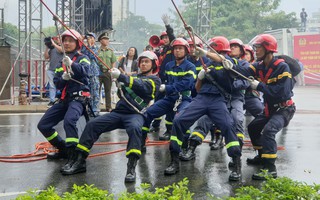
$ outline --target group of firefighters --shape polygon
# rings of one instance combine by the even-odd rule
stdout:
[[[257,180],[265,180],[265,175],[261,170],[266,170],[268,175],[275,178],[277,174],[275,163],[277,156],[277,144],[275,138],[276,134],[289,123],[295,112],[295,106],[292,100],[294,81],[289,67],[287,63],[273,54],[277,52],[277,42],[275,38],[268,34],[257,35],[251,45],[244,45],[240,39],[229,40],[223,36],[215,36],[206,43],[196,36],[186,39],[182,37],[175,37],[167,15],[163,15],[162,19],[167,29],[159,37],[160,41],[153,45],[160,49],[156,52],[150,51],[144,51],[138,57],[139,74],[130,75],[122,74],[118,68],[108,66],[111,78],[116,80],[120,99],[112,111],[89,120],[80,138],[78,136],[77,121],[86,111],[90,97],[89,75],[92,59],[79,52],[83,45],[80,34],[76,30],[69,29],[61,34],[62,43],[65,55],[55,70],[54,82],[57,88],[62,91],[59,101],[49,108],[38,124],[38,129],[58,151],[47,155],[47,159],[67,159],[66,163],[60,170],[63,175],[70,175],[86,171],[86,160],[93,145],[98,139],[101,134],[120,128],[125,129],[129,137],[126,153],[128,160],[125,182],[135,182],[136,178],[135,168],[139,159],[146,150],[145,144],[149,133],[159,128],[156,124],[151,125],[152,121],[160,121],[162,116],[166,115],[167,132],[159,139],[170,140],[170,151],[171,161],[164,171],[164,175],[172,175],[179,172],[180,160],[187,161],[194,159],[196,147],[201,144],[208,133],[213,131],[211,149],[226,148],[228,155],[231,159],[229,166],[231,171],[229,181],[239,181],[241,177],[241,160],[244,135],[244,108],[256,118],[248,125],[248,131],[253,147],[259,153],[253,158],[248,158],[246,163],[261,166],[261,169],[251,177]],[[66,138],[62,138],[54,128],[63,119]],[[195,124],[195,128],[190,133],[190,128]],[[186,27],[191,34],[192,28]],[[204,44],[208,47],[206,51]]]

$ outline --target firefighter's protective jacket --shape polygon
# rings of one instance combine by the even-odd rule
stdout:
[[[147,105],[151,102],[150,101],[154,99],[159,89],[161,82],[160,78],[154,75],[147,76],[140,74],[131,76],[123,75],[125,74],[120,74],[119,78],[117,80],[122,83],[121,89],[127,100],[134,106],[140,110],[142,110],[139,108],[142,108],[142,103],[143,103]],[[131,106],[122,98],[120,98],[120,99],[117,103],[116,108],[113,110],[120,113],[137,113],[137,111]],[[128,91],[133,91],[135,95],[129,93]],[[126,87],[130,88],[128,89],[124,88]]]
[[[257,88],[257,90],[263,93],[264,102],[270,105],[274,105],[289,100],[293,95],[292,88],[293,90],[294,83],[291,72],[289,66],[285,62],[281,62],[275,66],[274,62],[279,59],[276,57],[274,57],[267,68],[263,62],[256,62],[247,69],[243,68],[236,68],[236,70],[240,72],[247,77],[252,76],[260,82]]]
[[[62,75],[64,71],[62,64],[62,60],[59,64],[55,71],[54,83],[55,83],[57,89],[61,90],[62,91],[66,86],[66,95],[70,95],[76,92],[83,91],[89,91],[88,82],[89,79],[88,72],[90,66],[90,62],[87,56],[84,55],[77,52],[75,52],[68,55],[69,56],[71,60],[75,60],[72,63],[71,68],[74,74],[71,77],[76,80],[82,83],[83,83],[83,85],[76,82],[72,80],[68,80],[68,81],[62,79]]]
[[[165,72],[167,81],[166,85],[165,90],[167,96],[176,95],[177,95],[178,98],[180,93],[184,98],[190,98],[191,92],[191,88],[192,90],[194,83],[195,78],[196,80],[196,72],[195,65],[193,64],[185,58],[181,64],[177,66],[175,61],[168,62],[165,68]]]

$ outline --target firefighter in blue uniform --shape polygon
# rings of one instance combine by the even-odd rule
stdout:
[[[85,35],[85,39],[86,38],[88,43],[88,47],[94,54],[91,53],[85,46],[82,47],[81,52],[89,57],[91,65],[90,66],[88,74],[89,76],[89,84],[90,92],[91,96],[89,105],[90,107],[89,112],[92,117],[94,117],[98,115],[100,111],[100,106],[99,83],[100,67],[98,66],[96,57],[93,55],[98,55],[98,48],[95,44],[95,40],[96,36],[95,33],[89,32]]]
[[[164,44],[164,45],[160,47],[159,58],[159,63],[160,65],[158,74],[163,84],[166,84],[167,80],[166,81],[165,67],[168,62],[173,61],[175,60],[172,47],[170,44],[175,38],[174,31],[172,27],[170,25],[170,20],[168,15],[163,15],[162,18],[166,28],[166,31],[162,32],[160,36],[160,38]],[[160,140],[169,140],[170,138],[172,127],[172,121],[173,117],[174,117],[172,113],[167,113],[165,119],[165,121],[166,131],[161,135],[159,137]],[[160,125],[162,117],[161,116],[159,117],[154,119],[152,124],[151,125],[150,132],[159,132],[160,128]],[[155,101],[157,101],[164,98],[164,93],[159,93],[156,97]]]
[[[227,71],[223,69],[221,62],[225,62],[225,59],[233,60],[225,54],[225,56],[217,54],[210,53],[203,49],[197,47],[197,55],[202,57],[211,54],[210,58],[213,60],[209,65],[210,69],[203,69],[199,72],[196,87],[198,94],[189,105],[175,116],[173,124],[173,130],[170,142],[171,162],[164,172],[167,175],[171,175],[177,173],[179,170],[179,157],[180,147],[183,143],[184,135],[189,128],[194,124],[194,122],[204,115],[208,115],[212,122],[214,122],[221,130],[225,138],[228,155],[234,159],[235,166],[229,177],[229,180],[240,180],[241,174],[241,152],[240,143],[235,133],[234,124],[231,116],[227,108],[225,97],[221,93],[216,84],[212,83],[212,79],[225,89],[230,92],[231,88],[232,80]],[[215,43],[216,47],[223,48],[224,43],[220,43],[222,38],[228,45],[229,43],[227,39],[223,37],[217,37]]]
[[[152,120],[165,114],[174,113],[174,114],[178,112],[185,107],[191,102],[191,90],[193,86],[195,78],[196,78],[195,65],[187,60],[187,56],[190,50],[188,42],[182,38],[177,38],[172,42],[173,52],[175,57],[175,61],[168,62],[165,68],[165,72],[167,77],[167,80],[166,84],[161,84],[159,91],[165,93],[165,97],[163,99],[159,100],[153,104],[150,108],[148,108],[145,114],[147,118],[143,127],[143,135],[146,139],[147,134],[149,131],[149,126]],[[145,142],[145,140],[142,141]]]
[[[248,132],[253,146],[255,150],[258,150],[258,154],[256,157],[247,159],[248,164],[262,165],[262,169],[267,171],[268,175],[272,177],[277,177],[277,173],[275,163],[277,156],[277,144],[275,139],[276,135],[280,130],[288,125],[295,112],[295,105],[292,99],[294,83],[290,68],[283,60],[276,57],[272,54],[277,52],[277,41],[271,34],[260,34],[253,41],[253,46],[256,53],[257,61],[247,70],[236,68],[234,68],[246,76],[251,76],[255,78],[250,83],[252,89],[257,90],[263,93],[264,103],[265,108],[263,114],[256,117],[248,126]],[[252,178],[258,180],[265,180],[264,173],[260,172],[253,174]],[[232,69],[233,65],[226,65]]]
[[[254,117],[256,117],[260,114],[263,113],[263,108],[264,110],[263,104],[261,101],[260,97],[260,93],[256,90],[254,90],[250,87],[246,89],[245,96],[245,102],[244,109],[248,112]],[[253,63],[254,61],[254,52],[253,48],[250,45],[246,44],[248,45],[244,45],[245,50],[245,54],[246,54],[244,59],[246,59],[249,63]]]
[[[209,62],[209,59],[207,57],[203,57],[200,59],[198,56],[194,55],[195,47],[196,46],[203,48],[203,44],[201,40],[197,37],[195,35],[195,43],[197,44],[194,44],[194,41],[191,39],[190,38],[187,40],[189,44],[190,48],[190,54],[188,56],[188,60],[195,65],[196,69],[196,74],[198,74],[203,68],[202,64],[201,59],[203,60],[203,63],[205,63]],[[191,96],[194,98],[197,94],[196,90],[194,87],[191,92]],[[196,79],[195,82],[196,84]]]
[[[149,103],[154,99],[162,81],[157,76],[153,75],[157,70],[157,55],[150,51],[144,51],[138,58],[138,64],[141,72],[137,75],[128,76],[120,73],[120,71],[116,68],[111,68],[111,76],[119,81],[119,89],[120,99],[112,112],[98,117],[88,122],[76,148],[75,154],[72,160],[62,167],[61,171],[63,175],[70,175],[87,171],[86,170],[86,159],[93,145],[98,139],[102,133],[109,132],[118,128],[125,128],[129,138],[127,146],[126,157],[128,158],[127,171],[125,179],[125,182],[134,182],[136,178],[135,168],[141,155],[141,128],[144,122],[144,116],[143,114]]]
[[[55,73],[54,82],[57,88],[62,91],[62,93],[59,102],[48,109],[44,115],[40,120],[37,127],[50,143],[59,150],[57,153],[51,153],[47,155],[47,159],[51,159],[70,158],[75,147],[78,143],[78,130],[76,124],[80,117],[84,114],[87,100],[90,96],[88,84],[88,72],[90,64],[89,60],[86,56],[79,53],[82,44],[79,40],[82,36],[76,31],[71,29],[61,33],[62,41],[66,55],[63,59],[60,66],[57,66]],[[57,131],[53,127],[63,120],[64,122],[64,129],[66,133],[66,139],[64,140],[60,137]]]
[[[201,144],[209,132],[211,132],[211,143],[210,141],[211,150],[221,149],[224,145],[223,142],[223,138],[221,132],[221,130],[216,127],[208,115],[204,115],[198,119],[197,123],[190,136],[189,141],[189,146],[186,152],[180,156],[180,160],[184,161],[188,161],[192,160],[196,158],[195,151],[196,147]],[[218,53],[222,55],[227,55],[231,52],[229,41],[224,37],[213,37],[209,42],[210,47]],[[225,97],[226,102],[229,102],[231,97],[230,90],[231,86],[229,87],[222,87],[221,84],[212,79],[211,81],[217,88],[221,95]],[[216,68],[210,60],[206,65],[209,69]],[[216,69],[222,70],[221,66]]]

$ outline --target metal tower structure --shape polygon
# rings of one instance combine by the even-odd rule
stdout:
[[[212,0],[198,0],[197,3],[197,33],[202,34],[200,35],[204,38],[202,39],[208,40],[210,36],[209,34],[211,29],[211,23],[210,23],[212,16],[211,12]]]
[[[71,10],[72,4],[71,0],[57,0],[56,3],[56,13],[61,20],[69,27],[71,27],[71,15],[72,11]],[[60,25],[59,29],[63,29],[62,25],[61,27]]]
[[[31,33],[31,37],[29,37],[29,60],[36,59],[41,60],[42,58],[42,51],[43,47],[42,42],[42,14],[43,16],[42,9],[42,3],[38,0],[29,0],[29,30]]]
[[[0,46],[1,46],[5,45],[4,30],[4,9],[2,8],[0,8]]]
[[[56,3],[56,13],[61,20],[70,28],[72,28],[76,30],[81,33],[85,33],[85,0],[57,0]],[[60,25],[59,29],[63,29],[62,25],[61,27]]]
[[[85,0],[72,0],[74,1],[73,4],[71,11],[72,11],[71,20],[74,29],[78,31],[79,33],[84,34],[85,34]]]
[[[19,31],[18,46],[18,50],[22,50],[21,49],[23,45],[23,44],[27,38],[27,1],[25,0],[19,0],[19,20],[18,25]],[[28,49],[24,48],[21,54],[20,60],[21,59],[27,60],[27,50]]]

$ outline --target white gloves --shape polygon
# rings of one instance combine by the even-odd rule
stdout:
[[[250,85],[253,90],[256,90],[260,82],[256,80],[252,80],[254,81],[250,81]]]
[[[67,56],[65,56],[62,61],[65,66],[70,67],[72,65],[73,61]]]
[[[163,14],[161,18],[163,21],[163,22],[166,26],[169,25],[170,21],[170,19],[168,15],[167,14]]]
[[[206,50],[199,47],[196,47],[196,49],[194,53],[194,55],[198,57],[202,57],[206,56],[208,51],[206,51]]]
[[[201,80],[203,80],[205,77],[206,73],[209,73],[210,72],[210,68],[209,70],[208,68],[206,72],[203,68],[199,73],[198,75],[198,79]]]
[[[165,86],[166,88],[165,84],[161,84],[159,90],[160,92],[164,92],[165,90]]]
[[[70,73],[64,72],[62,75],[62,79],[67,81],[71,79],[71,77]]]
[[[232,69],[233,67],[233,63],[229,60],[226,59],[222,61],[223,67],[228,70]]]
[[[110,71],[111,77],[117,79],[119,78],[117,77],[119,77],[121,72],[120,71],[118,68],[112,68]]]

